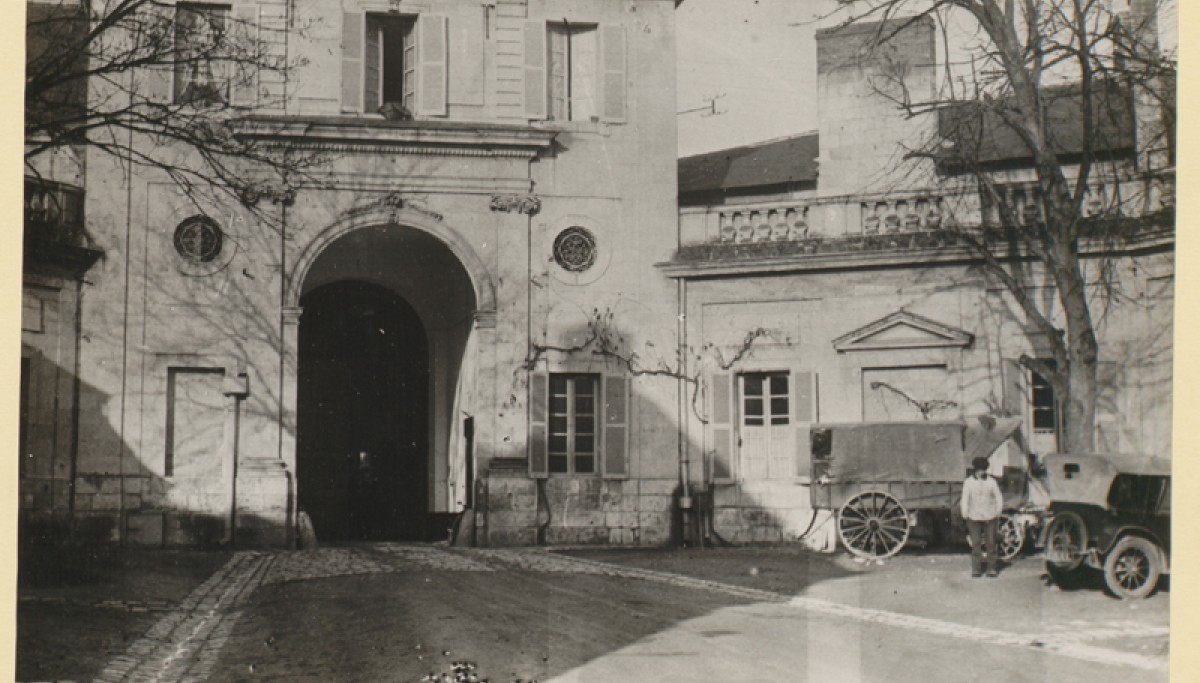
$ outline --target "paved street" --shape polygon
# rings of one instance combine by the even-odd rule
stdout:
[[[417,681],[432,674],[452,673],[454,662],[471,661],[480,679],[562,681],[702,680],[707,681],[974,681],[1166,681],[1168,593],[1137,603],[1122,603],[1093,590],[1063,593],[1040,586],[1037,559],[1019,561],[996,579],[969,579],[963,555],[904,556],[881,566],[857,564],[846,557],[807,556],[803,591],[755,589],[789,567],[750,568],[746,580],[717,582],[638,566],[637,555],[621,565],[533,549],[461,549],[399,544],[366,544],[287,553],[240,552],[103,670],[96,681]]]

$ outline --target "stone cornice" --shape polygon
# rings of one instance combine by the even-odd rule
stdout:
[[[499,158],[533,158],[551,146],[557,132],[522,126],[479,123],[475,124],[444,121],[395,121],[351,116],[341,117],[314,117],[281,116],[277,117],[252,117],[238,121],[238,135],[266,142],[325,152]]]
[[[697,260],[677,260],[657,263],[656,267],[668,277],[685,279],[861,269],[892,269],[914,267],[979,264],[984,262],[971,248],[963,246],[951,246],[934,249],[855,251],[835,252],[741,259],[732,258]],[[1174,250],[1174,230],[1144,235],[1126,240],[1117,248],[1110,245],[1083,243],[1081,253],[1084,258],[1139,254]],[[1016,257],[1022,260],[1032,260],[1033,256],[1022,252]]]

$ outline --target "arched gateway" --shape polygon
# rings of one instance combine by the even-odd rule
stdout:
[[[287,341],[294,390],[284,400],[294,406],[295,430],[293,470],[296,482],[294,512],[306,512],[320,540],[422,540],[444,528],[445,515],[461,510],[472,476],[469,415],[473,414],[478,321],[493,321],[495,305],[491,277],[471,248],[439,220],[417,210],[383,206],[329,227],[310,243],[296,264],[286,296],[295,326]]]

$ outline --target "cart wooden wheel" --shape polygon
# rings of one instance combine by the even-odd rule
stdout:
[[[855,495],[844,504],[838,513],[837,526],[839,537],[846,548],[855,555],[869,559],[878,559],[892,556],[904,546],[909,534],[908,513],[898,500],[889,494],[881,491],[867,491]]]
[[[1000,559],[1007,561],[1012,559],[1021,551],[1025,538],[1024,527],[1013,517],[1003,513],[998,519],[997,544],[997,554]]]

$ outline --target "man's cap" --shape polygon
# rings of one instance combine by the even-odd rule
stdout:
[[[977,457],[972,460],[972,468],[975,470],[987,470],[989,467],[989,460],[984,457]]]

